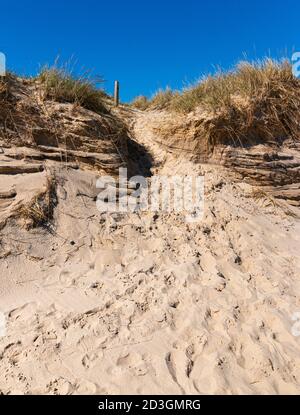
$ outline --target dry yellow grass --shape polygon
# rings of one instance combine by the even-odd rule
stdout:
[[[130,105],[135,108],[141,110],[146,110],[149,106],[149,101],[146,96],[141,95],[141,96],[136,97],[131,103]]]
[[[80,77],[74,77],[70,71],[65,67],[60,68],[55,66],[51,67],[44,67],[38,77],[39,82],[42,84],[44,91],[44,96],[49,99],[59,102],[72,102],[92,111],[100,113],[107,113],[108,111],[105,105],[104,100],[107,96],[103,89],[96,88],[98,84],[104,81],[99,78],[95,80],[91,79],[87,73]]]
[[[250,196],[262,207],[267,208],[272,208],[275,213],[285,212],[286,215],[299,218],[298,212],[283,199],[277,198],[272,195],[270,191],[267,191],[262,188],[256,187],[252,187],[252,191]]]
[[[15,217],[23,219],[26,228],[28,229],[40,226],[45,227],[49,227],[51,220],[53,216],[53,211],[56,204],[55,177],[48,177],[47,180],[46,188],[38,194],[26,205],[22,205],[15,213]]]
[[[149,99],[145,96],[142,95],[137,97],[131,102],[131,106],[138,109],[142,110],[151,109],[164,109],[168,108],[172,100],[176,97],[178,93],[173,91],[168,87],[164,90],[160,89]]]
[[[153,96],[150,101],[150,107],[156,109],[161,109],[168,108],[173,99],[177,96],[177,93],[172,91],[168,86],[165,90],[161,89],[156,92]]]
[[[189,88],[180,93],[159,94],[157,100],[162,103],[161,108],[163,107],[171,111],[186,114],[198,108],[199,120],[198,126],[199,136],[203,138],[212,149],[218,143],[237,145],[243,146],[260,142],[268,142],[279,143],[288,138],[299,140],[300,134],[299,112],[300,104],[300,80],[294,77],[290,63],[286,61],[277,62],[269,59],[255,63],[240,62],[235,69],[229,72],[206,77],[196,85]]]

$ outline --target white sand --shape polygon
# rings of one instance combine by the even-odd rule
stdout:
[[[97,194],[94,173],[71,170],[58,172],[58,191],[59,203],[55,211],[56,231],[54,235],[41,229],[29,231],[8,225],[1,231],[0,270],[0,307],[7,317],[7,333],[0,340],[0,389],[3,393],[76,394],[98,393],[209,394],[296,394],[300,392],[300,338],[292,335],[293,313],[300,312],[300,220],[286,214],[279,208],[252,199],[250,186],[243,183],[232,183],[227,172],[219,167],[193,165],[185,157],[175,158],[153,142],[146,126],[146,116],[141,115],[135,125],[136,139],[150,151],[154,159],[153,174],[204,174],[206,186],[205,217],[202,222],[187,225],[182,214],[153,213],[100,215],[92,198]],[[76,196],[78,192],[88,196]]]

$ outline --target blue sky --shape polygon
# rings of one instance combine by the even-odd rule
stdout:
[[[83,68],[93,70],[94,74],[103,75],[106,80],[106,89],[111,93],[114,79],[119,79],[121,87],[121,100],[127,101],[140,94],[149,96],[159,88],[167,87],[180,88],[207,73],[213,72],[215,67],[229,68],[245,55],[251,60],[268,55],[275,57],[290,56],[293,51],[300,50],[299,28],[300,2],[292,0],[247,0],[224,0],[204,1],[196,0],[106,1],[86,0],[82,1],[56,0],[39,2],[32,1],[1,1],[0,51],[6,54],[8,67],[20,74],[32,75],[38,71],[40,66],[46,63],[52,64],[59,54],[62,63],[73,57],[78,62],[77,69]]]

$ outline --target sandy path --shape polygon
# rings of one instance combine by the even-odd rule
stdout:
[[[300,393],[300,338],[292,335],[293,313],[300,311],[300,221],[271,206],[267,207],[251,198],[251,187],[241,183],[231,183],[225,170],[216,167],[194,165],[183,157],[175,158],[159,145],[147,127],[149,114],[139,114],[133,119],[135,139],[152,160],[152,173],[170,175],[175,174],[205,174],[206,193],[204,221],[188,225],[181,214],[154,213],[99,215],[93,198],[97,193],[94,174],[70,170],[58,172],[59,181],[58,190],[59,203],[56,210],[56,233],[52,235],[42,229],[30,233],[16,228],[5,228],[1,234],[0,292],[1,306],[7,317],[7,333],[0,340],[0,388],[3,393],[187,393],[248,393]]]

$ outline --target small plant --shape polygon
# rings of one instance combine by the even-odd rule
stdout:
[[[149,101],[147,97],[145,96],[138,96],[132,101],[130,105],[135,108],[141,110],[146,110],[149,106]]]
[[[266,207],[272,206],[273,208],[277,208],[280,206],[278,202],[276,200],[271,194],[267,192],[262,189],[258,188],[253,188],[252,191],[252,196],[255,201],[260,202],[258,201],[262,202],[262,205]]]
[[[143,96],[139,96],[134,99],[131,103],[131,106],[138,109],[142,110],[151,109],[167,109],[172,101],[172,99],[179,93],[172,91],[168,86],[165,90],[159,89],[149,100],[147,97]]]
[[[92,111],[100,113],[107,113],[108,111],[104,104],[104,100],[107,96],[103,89],[96,88],[98,84],[103,82],[103,79],[91,80],[88,74],[80,77],[74,77],[66,67],[61,68],[55,67],[44,67],[38,77],[38,79],[44,87],[44,93],[46,98],[61,102],[69,102],[81,105],[83,107]]]
[[[0,99],[3,99],[8,97],[10,84],[14,78],[14,75],[10,72],[6,72],[6,75],[4,76],[0,76]]]
[[[154,95],[151,99],[149,103],[149,107],[156,109],[164,109],[169,107],[171,102],[177,95],[177,93],[172,91],[168,86],[165,90],[159,89]]]
[[[252,196],[256,203],[260,204],[263,207],[267,208],[272,207],[275,211],[276,212],[282,211],[286,214],[293,217],[297,218],[299,217],[298,210],[296,210],[283,199],[277,198],[272,195],[269,191],[267,192],[260,188],[254,188],[253,187],[251,196]]]
[[[0,80],[0,100],[4,99],[6,95],[7,91],[7,87],[6,83]]]
[[[52,220],[54,208],[57,203],[57,199],[55,185],[55,179],[52,177],[48,177],[45,190],[39,194],[34,197],[28,205],[22,205],[16,213],[18,217],[20,217],[25,221],[25,225],[27,229],[33,228],[41,226],[49,229],[51,218]]]

